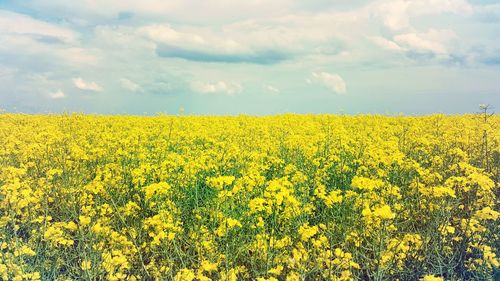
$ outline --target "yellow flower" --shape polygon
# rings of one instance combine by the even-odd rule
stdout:
[[[202,271],[207,272],[212,272],[217,270],[217,263],[211,263],[211,262],[207,260],[203,260],[201,263],[201,267]]]
[[[279,276],[281,273],[283,269],[283,266],[281,265],[279,265],[273,268],[268,270],[268,273],[274,275]]]
[[[251,212],[256,212],[263,211],[268,209],[266,205],[267,205],[266,199],[258,197],[251,200],[250,199],[249,206]]]
[[[375,208],[373,212],[374,215],[382,219],[386,219],[387,220],[392,219],[396,216],[395,215],[391,210],[390,206],[386,205],[383,205],[383,206]]]
[[[125,216],[129,216],[132,217],[136,215],[140,210],[141,209],[137,203],[130,201],[125,205],[125,206],[123,211]]]
[[[266,278],[260,277],[255,280],[260,281],[277,281],[279,280],[273,277]]]
[[[72,231],[76,231],[78,228],[76,224],[72,221],[69,222],[65,224],[62,224],[63,227],[67,229]]]
[[[492,209],[490,209],[492,208],[488,206],[476,212],[475,217],[481,220],[496,220],[499,218],[500,214],[500,213]]]
[[[318,226],[314,226],[310,227],[308,223],[304,223],[301,227],[300,225],[298,232],[300,236],[302,241],[307,241],[312,237],[317,234],[318,230]]]
[[[364,177],[356,176],[352,179],[351,186],[353,187],[362,190],[371,190],[380,188],[384,186],[384,182],[378,179],[373,179]]]
[[[48,227],[44,233],[44,239],[50,242],[54,245],[70,246],[74,244],[74,241],[66,237],[66,236],[62,228],[68,226],[64,223],[57,223],[53,225]],[[73,225],[71,225],[70,228],[73,229]]]
[[[301,279],[299,274],[295,272],[291,271],[293,272],[288,273],[287,278],[286,276],[286,281],[300,281]]]
[[[443,281],[445,280],[441,277],[437,277],[433,275],[427,275],[425,276],[424,276],[422,280],[425,281]]]
[[[175,274],[174,281],[190,281],[194,280],[196,276],[194,272],[191,270],[184,268],[185,269],[181,269],[176,275]]]
[[[222,190],[225,186],[229,186],[230,185],[234,182],[235,178],[234,176],[221,176],[217,177],[211,177],[206,179],[206,181],[207,185],[214,188],[218,190]]]
[[[36,254],[36,252],[34,251],[29,247],[25,245],[23,245],[20,249],[15,251],[14,254],[16,256],[24,255],[27,256],[35,256]]]
[[[91,262],[87,260],[85,260],[81,262],[81,269],[84,270],[89,270],[91,267]]]
[[[221,224],[216,231],[216,234],[221,237],[225,235],[227,231],[228,231],[236,227],[242,227],[242,224],[237,220],[232,218],[228,218],[223,222]]]
[[[168,193],[171,188],[169,184],[165,182],[160,182],[162,183],[157,183],[149,185],[143,188],[145,194],[145,198],[148,200],[152,199],[155,196],[160,196],[168,194]]]
[[[84,216],[80,215],[79,218],[79,222],[81,226],[85,226],[91,223],[91,218],[87,216]]]
[[[36,280],[50,278],[60,281],[79,276],[108,280],[251,280],[356,280],[382,272],[387,280],[415,274],[407,271],[430,260],[451,260],[459,253],[464,267],[448,269],[446,277],[473,276],[480,280],[489,280],[500,263],[495,243],[498,237],[498,185],[495,179],[495,159],[499,152],[500,135],[495,126],[500,120],[500,116],[450,116],[438,115],[417,117],[306,115],[215,117],[166,116],[148,117],[69,114],[44,116],[0,113],[0,280]],[[53,257],[49,265],[39,256],[42,249]],[[430,273],[420,280],[444,280]]]

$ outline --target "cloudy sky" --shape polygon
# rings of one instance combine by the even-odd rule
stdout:
[[[425,114],[433,112],[450,113],[475,112],[479,103],[490,103],[500,112],[500,0],[341,0],[337,1],[317,0],[247,0],[243,1],[211,0],[98,0],[0,0],[0,109],[11,112],[43,113],[52,112],[81,112],[105,114],[178,114],[182,107],[185,114],[275,114],[287,112],[306,113],[386,113]]]

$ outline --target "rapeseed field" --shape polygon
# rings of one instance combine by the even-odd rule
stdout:
[[[217,117],[171,116],[142,117],[122,116],[0,114],[0,280],[269,280],[493,280],[499,277],[499,180],[500,152],[499,117],[470,115],[451,116],[437,115],[418,117],[303,115]]]

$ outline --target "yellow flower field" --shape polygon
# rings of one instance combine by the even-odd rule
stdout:
[[[418,280],[493,280],[499,276],[499,221],[500,119],[497,114],[485,119],[478,115],[413,117],[306,115],[284,115],[268,117],[200,117],[166,116],[149,117],[72,115],[42,115],[0,114],[0,279],[7,280]]]

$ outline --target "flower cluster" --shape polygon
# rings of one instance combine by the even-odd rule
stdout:
[[[72,115],[31,116],[18,114],[0,114],[0,280],[345,280],[492,280],[499,267],[499,187],[500,131],[493,128],[500,120],[496,115],[489,118],[491,125],[471,115],[418,117],[286,115],[270,117],[187,117],[165,116],[151,117]]]

